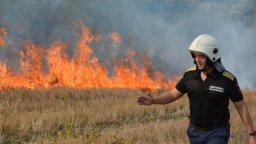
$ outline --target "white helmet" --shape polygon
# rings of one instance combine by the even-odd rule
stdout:
[[[207,34],[203,34],[194,39],[194,40],[191,44],[188,50],[192,53],[193,56],[194,52],[197,52],[205,54],[214,65],[218,71],[223,71],[225,69],[223,65],[221,63],[220,58],[220,53],[218,48],[217,41],[213,36]]]
[[[216,39],[212,36],[207,34],[203,34],[199,36],[191,43],[191,44],[189,48],[189,50],[191,53],[198,52],[205,54],[212,62],[214,62],[220,58],[220,54],[218,48]]]

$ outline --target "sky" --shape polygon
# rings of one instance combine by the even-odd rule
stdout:
[[[42,1],[28,0],[0,0],[0,27],[5,28],[8,33],[6,47],[0,49],[0,61],[7,61],[16,58],[18,50],[23,46],[26,41],[30,40],[37,44],[42,45],[49,46],[55,41],[63,41],[69,44],[70,49],[74,48],[77,40],[76,34],[78,30],[74,26],[74,22],[81,21],[88,26],[92,33],[98,33],[102,35],[103,41],[99,44],[94,45],[94,51],[97,56],[102,59],[116,55],[120,55],[128,49],[134,49],[145,52],[149,55],[157,69],[163,70],[170,75],[177,72],[182,74],[187,68],[193,66],[193,61],[187,49],[194,38],[201,34],[208,34],[212,35],[217,39],[219,46],[223,63],[227,70],[236,76],[241,87],[246,88],[256,88],[256,67],[253,65],[256,60],[256,26],[255,19],[251,19],[256,13],[255,9],[256,3],[251,0],[227,0],[223,2],[217,2],[217,0],[161,0],[77,0],[46,0]],[[123,39],[119,50],[114,50],[109,43],[108,34],[114,31],[118,32]],[[98,49],[103,46],[106,50],[103,52]],[[167,64],[168,69],[164,68]],[[72,53],[72,49],[68,52]]]

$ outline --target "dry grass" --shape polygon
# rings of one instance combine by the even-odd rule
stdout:
[[[153,144],[158,143],[162,144],[166,143],[181,144],[188,143],[188,139],[186,135],[186,130],[188,122],[188,115],[189,111],[187,97],[185,96],[179,100],[173,103],[168,105],[140,106],[136,104],[137,97],[144,94],[141,90],[119,89],[104,89],[76,90],[61,88],[55,88],[48,90],[36,90],[14,89],[6,90],[0,93],[0,142],[7,143],[106,143],[121,144],[138,143]],[[232,136],[230,140],[230,144],[240,144],[247,143],[248,137],[240,119],[232,104],[230,105],[231,115],[231,129]],[[256,91],[245,90],[243,91],[254,121],[255,126],[256,113],[255,109],[256,105]],[[162,92],[157,92],[156,95]]]

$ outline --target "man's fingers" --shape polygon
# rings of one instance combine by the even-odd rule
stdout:
[[[147,105],[148,106],[152,104],[152,98],[153,100],[152,95],[148,96],[150,95],[146,96],[138,97],[137,102],[139,105]]]
[[[137,100],[137,102],[142,102],[148,99],[145,97],[139,97]]]
[[[140,105],[147,105],[147,104],[149,100],[149,98],[145,97],[140,97],[137,99],[137,103]]]

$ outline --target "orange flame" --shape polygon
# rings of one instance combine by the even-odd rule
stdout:
[[[8,34],[6,30],[4,28],[0,28],[0,47],[4,47],[5,45],[5,38],[6,38]]]
[[[133,58],[139,54],[134,50],[128,50],[127,54],[122,59],[114,58],[113,63],[113,67],[114,73],[112,77],[108,75],[109,72],[107,68],[99,62],[98,57],[92,56],[93,50],[89,45],[94,41],[100,41],[101,36],[92,34],[87,26],[81,23],[79,23],[81,30],[78,41],[76,45],[74,56],[70,58],[69,57],[66,52],[68,44],[58,41],[53,43],[49,48],[39,45],[37,45],[30,41],[26,43],[24,48],[20,50],[19,54],[20,58],[20,70],[16,72],[11,71],[5,63],[0,63],[0,89],[11,88],[35,88],[39,87],[43,88],[60,87],[83,88],[132,88],[151,89],[151,90],[164,88],[166,89],[174,87],[176,82],[168,79],[159,71],[152,70],[152,64],[149,58],[145,53],[141,54],[142,67]],[[119,34],[115,32],[113,35],[118,37],[118,39],[113,39],[114,42],[120,38]],[[44,65],[47,65],[47,71],[43,70]]]

